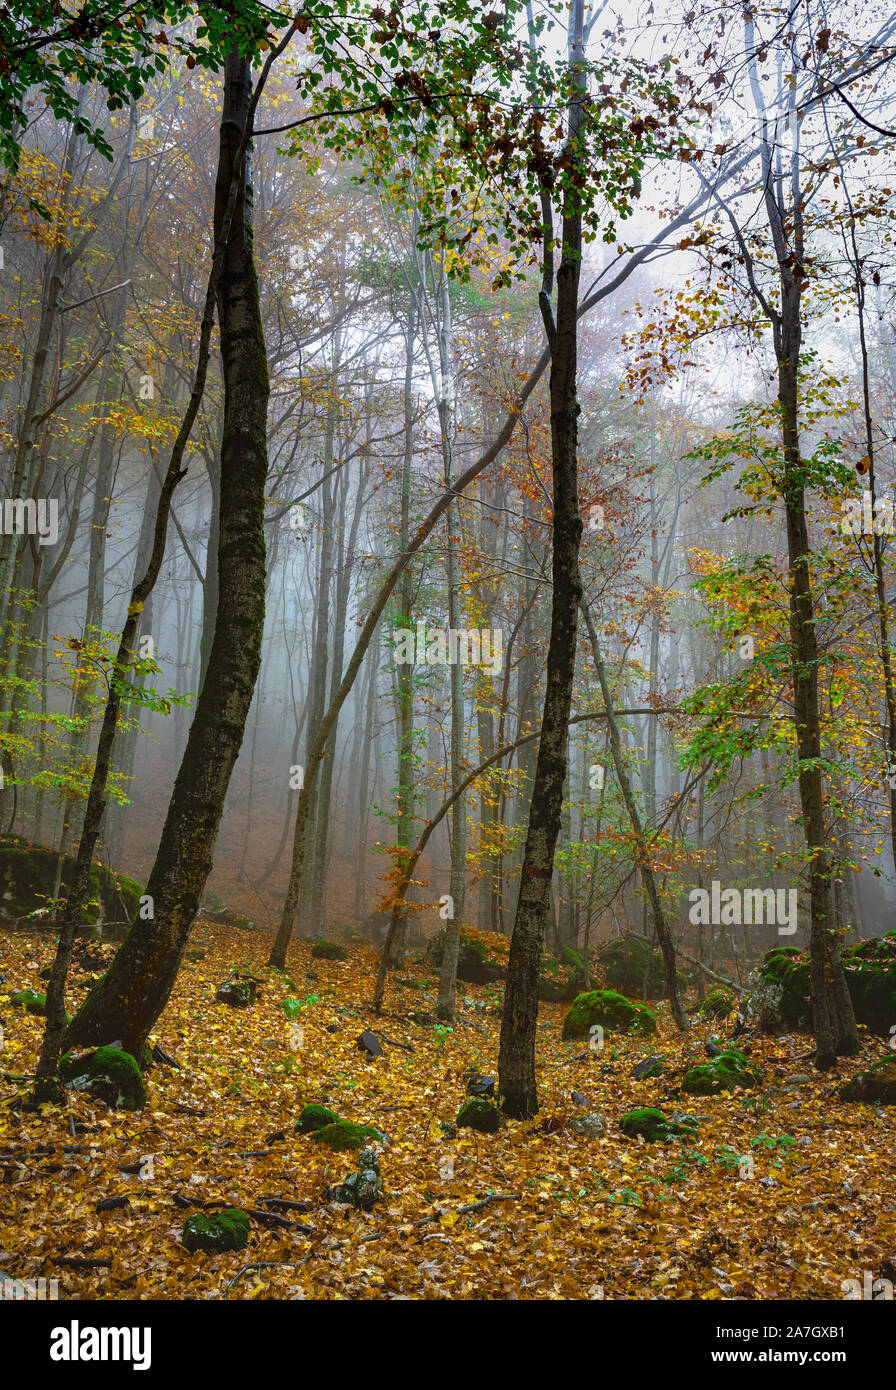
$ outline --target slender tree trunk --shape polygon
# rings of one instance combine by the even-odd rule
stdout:
[[[607,679],[598,641],[589,610],[585,606],[584,613],[605,708],[607,712],[610,748],[617,777],[632,827],[638,850],[640,873],[652,913],[655,932],[663,956],[666,984],[672,1015],[678,1029],[683,1032],[689,1028],[689,1022],[677,988],[677,965],[673,939],[662,908],[659,892],[652,869],[644,830],[636,804],[625,764],[618,725],[615,717],[612,696]]]
[[[581,210],[573,182],[582,165],[579,145],[585,77],[578,73],[579,96],[569,104],[566,151],[571,181],[564,194],[561,259],[557,275],[556,321],[550,299],[554,253],[549,208],[544,220],[547,250],[540,302],[551,350],[550,398],[553,493],[552,542],[552,606],[544,707],[515,920],[510,947],[499,1051],[499,1086],[504,1113],[515,1118],[528,1118],[538,1111],[535,1053],[539,977],[545,926],[566,775],[566,750],[574,679],[579,605],[582,595],[579,568],[579,549],[582,530],[577,491],[577,315],[582,239]],[[575,0],[571,17],[570,68],[584,57],[584,0]]]
[[[105,977],[90,994],[65,1034],[65,1043],[104,1043],[118,1038],[127,1050],[137,1055],[170,996],[188,934],[210,872],[215,841],[229,781],[241,744],[260,663],[266,579],[264,517],[267,458],[268,375],[252,240],[252,192],[246,136],[254,111],[250,65],[233,50],[227,59],[215,201],[215,244],[225,246],[217,294],[225,397],[222,441],[218,611],[209,663],[147,887],[153,917],[136,921]]]

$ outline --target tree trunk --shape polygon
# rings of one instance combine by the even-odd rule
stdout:
[[[566,750],[574,679],[579,605],[582,595],[579,571],[579,551],[582,529],[577,490],[577,316],[582,237],[581,209],[573,180],[582,171],[579,145],[585,77],[579,73],[577,97],[569,105],[566,150],[571,178],[564,195],[561,260],[557,274],[557,308],[554,322],[550,300],[554,252],[549,206],[545,218],[546,257],[540,302],[551,350],[550,396],[553,497],[552,536],[552,606],[544,707],[515,920],[510,947],[499,1051],[499,1087],[504,1113],[514,1118],[528,1118],[538,1111],[535,1053],[539,973],[566,774]],[[584,0],[575,0],[570,32],[570,66],[584,56]]]
[[[208,877],[225,795],[241,744],[260,662],[266,575],[264,522],[269,384],[252,242],[252,199],[246,131],[253,109],[250,65],[234,50],[227,59],[215,201],[215,239],[217,247],[236,192],[217,293],[225,395],[222,439],[218,609],[208,667],[147,887],[153,917],[136,921],[105,977],[89,996],[65,1034],[64,1045],[105,1043],[118,1039],[129,1052],[138,1053],[170,996],[186,941]]]

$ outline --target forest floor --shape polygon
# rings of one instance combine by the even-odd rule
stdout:
[[[57,1278],[61,1299],[841,1299],[843,1280],[896,1276],[896,1152],[892,1114],[836,1099],[843,1081],[886,1052],[886,1042],[868,1037],[864,1054],[824,1077],[812,1071],[807,1037],[754,1037],[752,1057],[767,1069],[761,1088],[708,1098],[673,1094],[686,1067],[705,1060],[704,1042],[727,1027],[699,1022],[682,1040],[665,1005],[658,1005],[659,1033],[652,1039],[608,1037],[603,1053],[560,1038],[564,1004],[541,1004],[538,1028],[540,1114],[531,1122],[509,1122],[494,1136],[463,1129],[446,1141],[438,1121],[454,1122],[471,1070],[495,1076],[500,1022],[489,1003],[494,987],[459,986],[460,1017],[451,1032],[411,1022],[410,1011],[431,1007],[434,979],[425,963],[410,963],[400,977],[425,981],[427,990],[402,987],[393,976],[379,1020],[370,1007],[377,956],[368,946],[352,947],[347,962],[311,959],[307,943],[291,948],[288,977],[267,969],[268,938],[199,923],[190,944],[208,947],[203,960],[185,965],[153,1038],[183,1069],[155,1064],[146,1075],[149,1102],[142,1112],[115,1111],[74,1092],[67,1107],[15,1108],[29,1088],[13,1079],[34,1069],[43,1021],[7,1006],[12,989],[44,987],[37,974],[51,959],[51,942],[35,934],[0,935],[0,1020],[4,1031],[0,1093],[0,1271],[14,1278]],[[345,1119],[377,1125],[389,1139],[380,1159],[387,1197],[368,1214],[326,1202],[325,1189],[357,1167],[357,1153],[335,1154],[293,1131],[303,1104],[323,1101]],[[188,1253],[180,1242],[185,1217],[205,1203],[254,1211],[249,1248],[228,1254]],[[701,1118],[695,1141],[647,1144],[622,1137],[617,1119],[632,1107],[652,1105]],[[241,1010],[214,1001],[214,989],[236,968],[265,981],[256,1004]],[[413,1051],[385,1044],[385,1057],[366,1060],[355,1041],[363,1028],[376,1028]],[[282,1002],[289,997],[304,1000],[304,1047],[293,1053]],[[666,1058],[666,1076],[636,1082],[631,1068],[649,1053]],[[590,1111],[606,1118],[606,1137],[587,1139],[569,1124]],[[88,975],[74,971],[69,1005],[81,1002]],[[114,948],[90,945],[89,960],[99,970]],[[97,1203],[122,1195],[129,1204],[98,1214]],[[287,1199],[300,1207],[265,1207],[268,1199]]]

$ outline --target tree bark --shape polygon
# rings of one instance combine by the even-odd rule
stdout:
[[[137,1055],[170,996],[186,941],[211,867],[214,846],[228,784],[241,745],[260,662],[266,579],[264,519],[269,384],[252,239],[252,198],[247,139],[254,109],[250,64],[233,50],[226,62],[214,220],[216,248],[230,219],[216,293],[225,391],[221,460],[220,538],[218,560],[220,588],[215,630],[206,674],[147,887],[152,913],[150,920],[137,918],[105,977],[91,993],[65,1033],[64,1046],[118,1041]]]
[[[535,1050],[540,964],[567,768],[567,739],[574,681],[579,603],[583,594],[578,567],[582,525],[578,504],[577,416],[577,318],[582,238],[582,214],[574,179],[581,175],[579,137],[583,118],[584,72],[577,72],[577,94],[569,104],[566,149],[570,177],[564,193],[561,258],[557,275],[557,307],[554,321],[550,300],[554,253],[549,205],[545,218],[546,257],[540,302],[551,352],[550,394],[553,497],[552,536],[552,606],[544,707],[515,920],[511,939],[499,1051],[499,1087],[504,1113],[514,1118],[528,1118],[538,1111]],[[571,19],[570,70],[584,57],[584,0],[575,0]]]

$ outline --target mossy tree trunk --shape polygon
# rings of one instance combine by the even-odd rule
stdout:
[[[64,1044],[100,1044],[118,1038],[129,1052],[138,1052],[170,996],[186,941],[209,873],[225,795],[240,748],[260,663],[265,597],[264,499],[267,470],[267,415],[269,383],[252,241],[252,198],[247,141],[244,137],[254,108],[250,64],[234,50],[227,59],[215,203],[216,245],[232,201],[233,212],[216,293],[225,391],[220,478],[219,600],[208,667],[147,887],[153,918],[136,921],[106,976],[92,992],[65,1033]]]

